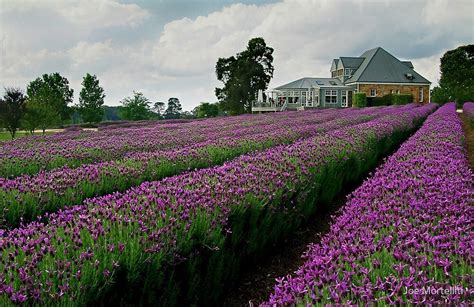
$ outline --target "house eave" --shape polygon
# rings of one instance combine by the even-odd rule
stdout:
[[[351,86],[349,85],[366,84],[373,84],[392,85],[429,85],[433,84],[429,81],[427,82],[389,82],[369,81],[364,81],[362,82],[356,81],[354,82],[346,83],[346,85]]]

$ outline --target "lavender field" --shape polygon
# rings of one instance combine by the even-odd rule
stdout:
[[[350,196],[321,242],[310,246],[304,256],[306,261],[298,271],[278,280],[265,305],[323,304],[327,303],[354,304],[380,303],[384,304],[467,303],[472,294],[472,273],[472,220],[473,176],[465,155],[463,129],[453,104],[443,106],[410,104],[402,106],[336,109],[251,115],[107,128],[96,131],[72,131],[43,136],[26,137],[0,144],[0,305],[213,305],[220,304],[239,279],[242,270],[265,260],[279,244],[314,218],[320,208],[331,206],[350,186],[361,185]],[[463,289],[451,295],[416,291],[426,287]],[[377,171],[360,184],[378,166]],[[467,114],[472,106],[466,105]]]

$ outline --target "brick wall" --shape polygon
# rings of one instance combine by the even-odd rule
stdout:
[[[403,85],[395,84],[391,85],[387,84],[359,84],[359,92],[363,92],[366,93],[367,97],[371,97],[370,96],[371,89],[376,89],[377,93],[376,97],[380,97],[391,93],[391,90],[400,90],[400,94],[412,94],[414,98],[415,102],[420,102],[419,88],[422,87],[423,89],[423,103],[429,103],[429,91],[430,85]]]

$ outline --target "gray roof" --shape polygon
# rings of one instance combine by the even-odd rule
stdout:
[[[364,60],[364,58],[360,57],[340,57],[340,59],[344,68],[357,68],[361,65]]]
[[[414,69],[414,67],[411,61],[401,61],[401,62],[409,67],[409,68]]]
[[[406,62],[402,62],[380,47],[379,47],[365,51],[361,56],[364,60],[351,78],[345,81],[346,84],[356,82],[405,83],[418,83],[429,84],[430,82],[411,68],[409,66]],[[410,73],[413,77],[413,79],[409,79],[405,76]]]
[[[304,89],[314,87],[346,87],[339,79],[335,78],[317,78],[305,77],[307,78],[302,78],[281,86],[275,88],[279,90],[284,89]]]

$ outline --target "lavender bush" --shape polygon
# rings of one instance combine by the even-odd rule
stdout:
[[[240,262],[259,253],[293,229],[314,211],[319,198],[331,184],[340,186],[357,172],[360,176],[364,173],[369,162],[401,140],[391,137],[402,132],[409,133],[434,109],[433,105],[409,108],[403,112],[381,117],[369,122],[330,132],[293,143],[242,156],[221,166],[194,171],[155,182],[147,182],[124,193],[116,193],[88,200],[83,205],[71,207],[48,216],[48,224],[33,222],[15,229],[0,231],[0,304],[6,305],[14,303],[79,305],[88,304],[136,303],[141,304],[175,304],[181,301],[205,303],[215,301],[220,294],[226,281],[236,273]]]
[[[376,304],[469,305],[472,301],[473,287],[472,264],[472,248],[474,241],[472,229],[473,206],[473,174],[468,165],[463,146],[464,135],[460,119],[456,113],[454,102],[445,105],[427,119],[422,128],[379,168],[374,175],[352,194],[341,214],[318,244],[311,245],[304,256],[307,260],[294,275],[278,279],[274,292],[263,306],[302,304],[327,304],[357,305]]]
[[[302,113],[253,116],[246,115],[233,118],[217,118],[185,123],[176,123],[172,122],[143,127],[135,127],[115,129],[100,131],[82,131],[66,132],[44,137],[34,136],[3,143],[0,149],[0,177],[13,177],[23,174],[34,174],[42,170],[49,170],[63,166],[76,167],[82,164],[119,159],[129,152],[138,152],[174,149],[209,140],[209,137],[217,138],[231,136],[236,129],[242,133],[251,134],[262,129],[269,124],[292,122],[314,118],[316,114],[322,113],[323,117],[331,111],[319,111]]]
[[[278,120],[276,124],[267,124],[264,128],[252,133],[248,127],[233,130],[230,137],[218,138],[219,132],[206,134],[207,141],[173,150],[163,151],[131,153],[127,154],[124,159],[91,164],[86,164],[76,168],[63,167],[49,172],[41,172],[33,176],[21,176],[14,179],[0,179],[0,224],[4,227],[10,227],[18,225],[21,220],[28,221],[45,212],[52,212],[67,205],[80,204],[85,198],[111,193],[115,191],[122,191],[146,181],[156,180],[192,169],[207,167],[223,163],[224,161],[254,150],[260,150],[279,144],[290,143],[298,139],[312,136],[316,134],[367,121],[374,118],[402,112],[415,106],[400,108],[371,109],[360,111],[350,109],[346,110],[333,110],[322,113],[312,113],[289,121],[283,125]]]

